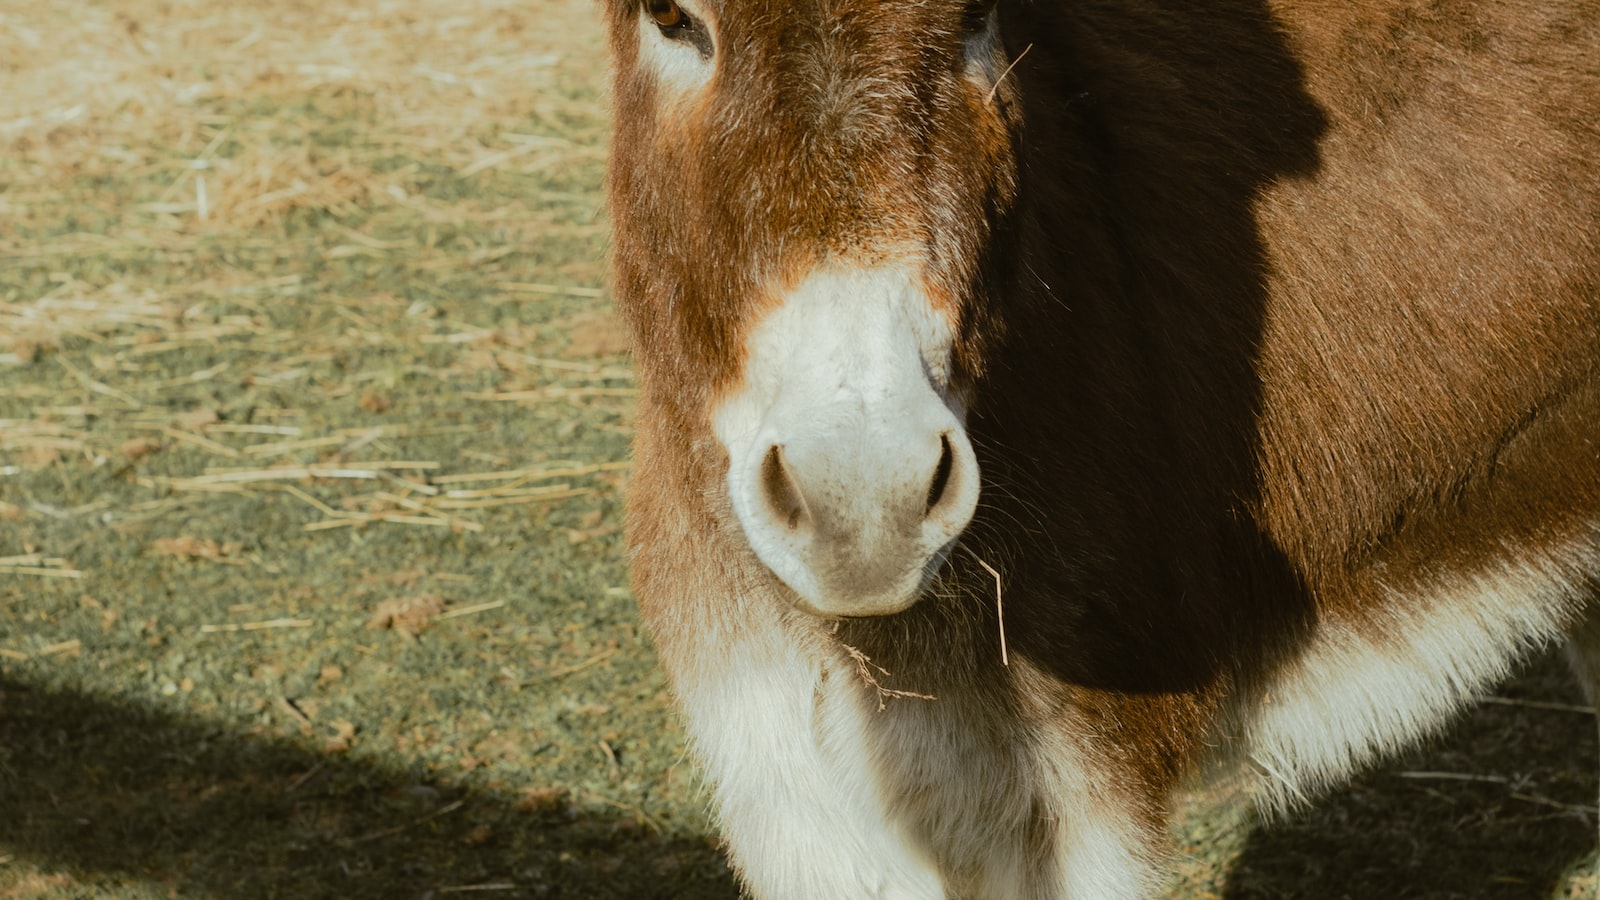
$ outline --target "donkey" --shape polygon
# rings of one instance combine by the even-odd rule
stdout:
[[[1547,0],[604,0],[613,57],[614,145],[609,177],[615,295],[634,339],[641,386],[627,539],[636,593],[683,712],[734,865],[752,895],[767,898],[1122,898],[1160,890],[1173,798],[1199,778],[1231,774],[1268,810],[1299,801],[1433,731],[1535,650],[1564,639],[1590,692],[1600,681],[1600,1]]]

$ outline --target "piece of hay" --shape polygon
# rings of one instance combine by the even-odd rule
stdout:
[[[194,430],[221,422],[220,414],[214,409],[207,407],[201,407],[189,411],[177,417],[177,421],[189,429]]]
[[[48,468],[61,463],[62,457],[59,449],[44,443],[34,442],[25,445],[18,457],[21,467],[26,470],[38,470]]]
[[[136,461],[142,458],[162,449],[162,442],[158,439],[151,437],[142,437],[130,440],[121,445],[120,451],[124,457],[131,461]]]
[[[410,597],[393,598],[380,603],[366,623],[367,628],[375,630],[391,629],[410,639],[415,639],[436,618],[444,611],[444,603],[442,598],[432,593]]]
[[[581,357],[602,357],[627,353],[631,346],[630,339],[621,321],[614,316],[595,314],[585,314],[574,319],[567,351],[570,355]]]
[[[163,538],[152,541],[152,549],[160,555],[191,559],[202,559],[215,562],[240,565],[245,563],[241,560],[229,558],[238,554],[242,549],[242,543],[236,541],[221,543],[208,539],[200,539],[190,536],[183,536],[175,538]]]
[[[378,414],[384,413],[391,408],[392,402],[387,396],[371,391],[365,391],[359,396],[358,403],[361,408],[369,413]]]
[[[323,751],[330,754],[344,753],[350,749],[354,742],[356,731],[355,726],[347,720],[339,719],[332,723],[334,734],[326,740],[323,746]]]
[[[570,803],[570,790],[564,787],[543,787],[541,788],[526,788],[521,790],[522,797],[516,802],[516,808],[520,811],[539,814],[551,814],[564,812]]]

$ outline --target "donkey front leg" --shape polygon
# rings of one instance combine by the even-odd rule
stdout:
[[[693,746],[714,783],[715,807],[734,864],[754,897],[766,900],[943,900],[946,891],[933,863],[887,812],[883,789],[867,740],[868,716],[858,682],[826,658],[808,658],[805,650],[788,642],[748,640],[736,647],[718,647],[715,671],[703,670],[692,686],[680,682],[679,693],[688,716]]]

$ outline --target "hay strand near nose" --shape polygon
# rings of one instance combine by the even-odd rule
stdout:
[[[857,672],[865,684],[876,692],[879,712],[886,710],[886,699],[918,699],[930,701],[938,700],[936,696],[917,692],[887,688],[878,680],[878,676],[891,677],[892,673],[873,662],[864,652],[841,641],[840,645],[855,664]]]
[[[985,105],[992,104],[999,88],[1006,78],[1021,60],[1032,48],[1034,44],[1030,42],[1024,49],[1007,67],[995,81],[985,99]]]
[[[1003,613],[1003,600],[1002,579],[1000,573],[969,548],[968,552],[978,564],[994,578],[995,586],[995,597],[1002,665],[1009,667],[1008,653]]]

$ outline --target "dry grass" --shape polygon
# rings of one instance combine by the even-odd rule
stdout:
[[[0,614],[0,896],[406,897],[414,892],[644,896],[655,890],[723,898],[730,882],[709,845],[654,660],[636,628],[618,543],[634,385],[605,292],[600,185],[606,129],[598,16],[588,0],[355,2],[130,0],[113,4],[52,0],[0,9]],[[86,835],[82,822],[112,823],[114,834]]]
[[[0,101],[0,134],[9,189],[0,212],[24,222],[54,205],[51,186],[83,178],[147,179],[142,196],[101,196],[97,206],[135,209],[147,220],[148,238],[165,247],[219,229],[258,226],[301,209],[349,216],[412,203],[427,217],[452,221],[461,211],[435,208],[414,197],[405,172],[387,165],[393,158],[425,158],[466,178],[502,168],[522,173],[545,171],[599,155],[602,129],[591,97],[574,98],[555,89],[563,73],[590,68],[602,51],[587,9],[579,4],[435,0],[226,4],[201,0],[107,4],[60,1],[13,6],[0,17],[0,58],[5,60],[8,87]],[[348,118],[349,140],[335,140],[315,115],[298,119],[282,112],[330,104]],[[392,249],[381,241],[352,232],[344,252]],[[22,246],[10,249],[29,252],[69,252],[66,247]]]
[[[342,461],[375,443],[430,426],[302,427],[280,409],[281,424],[229,421],[203,406],[171,414],[173,396],[215,380],[298,387],[353,342],[399,355],[432,343],[464,351],[420,370],[442,381],[492,369],[497,388],[471,396],[528,403],[627,403],[628,369],[590,361],[594,315],[578,315],[574,360],[528,353],[551,335],[515,322],[495,327],[461,325],[426,301],[400,299],[401,289],[354,291],[296,272],[275,274],[284,247],[308,238],[319,261],[377,261],[388,284],[459,281],[464,271],[522,273],[501,264],[525,254],[524,233],[567,250],[551,282],[505,277],[480,302],[516,304],[553,297],[602,299],[599,200],[593,189],[605,132],[594,63],[603,54],[592,10],[582,3],[462,2],[286,2],[238,4],[193,0],[112,4],[54,1],[0,12],[0,52],[9,80],[0,101],[0,187],[0,258],[17,277],[0,286],[0,366],[35,367],[55,377],[30,379],[21,392],[28,414],[0,421],[0,454],[7,471],[34,470],[73,460],[96,466],[132,461],[177,445],[234,463],[238,471],[145,476],[140,483],[168,491],[235,491],[272,482],[359,478],[383,485],[343,510],[291,484],[272,484],[326,516],[306,528],[340,527],[376,521],[481,529],[456,511],[580,496],[582,489],[519,483],[469,495],[429,489],[415,477],[440,461]],[[393,399],[361,377],[340,384],[368,412],[385,412]],[[313,300],[338,318],[311,329],[272,310]],[[230,359],[177,372],[173,362],[225,347]],[[308,454],[337,464],[313,468],[288,464]],[[494,178],[520,179],[520,191],[496,190]],[[56,350],[88,348],[86,364]]]
[[[275,245],[296,224],[321,216],[326,258],[402,256],[411,269],[454,268],[513,252],[507,247],[482,247],[467,257],[428,240],[428,233],[384,234],[420,221],[439,229],[513,220],[574,237],[598,235],[595,196],[576,197],[586,220],[496,203],[473,184],[499,172],[542,177],[555,184],[596,167],[605,133],[592,66],[602,51],[589,8],[577,3],[451,2],[288,2],[228,4],[202,0],[106,4],[58,1],[13,5],[0,15],[0,54],[7,85],[0,100],[0,256],[14,263],[37,262],[45,282],[8,288],[0,304],[0,363],[20,364],[70,338],[88,338],[148,355],[193,342],[250,335],[264,324],[247,316],[209,317],[198,298],[271,298],[295,293],[300,277],[255,279],[236,271],[184,281],[180,292],[113,277],[89,279],[61,264],[76,257],[143,258],[182,268],[206,242],[224,241],[243,249]],[[598,288],[598,259],[578,268],[580,292]],[[428,193],[439,180],[453,180],[448,201]]]

